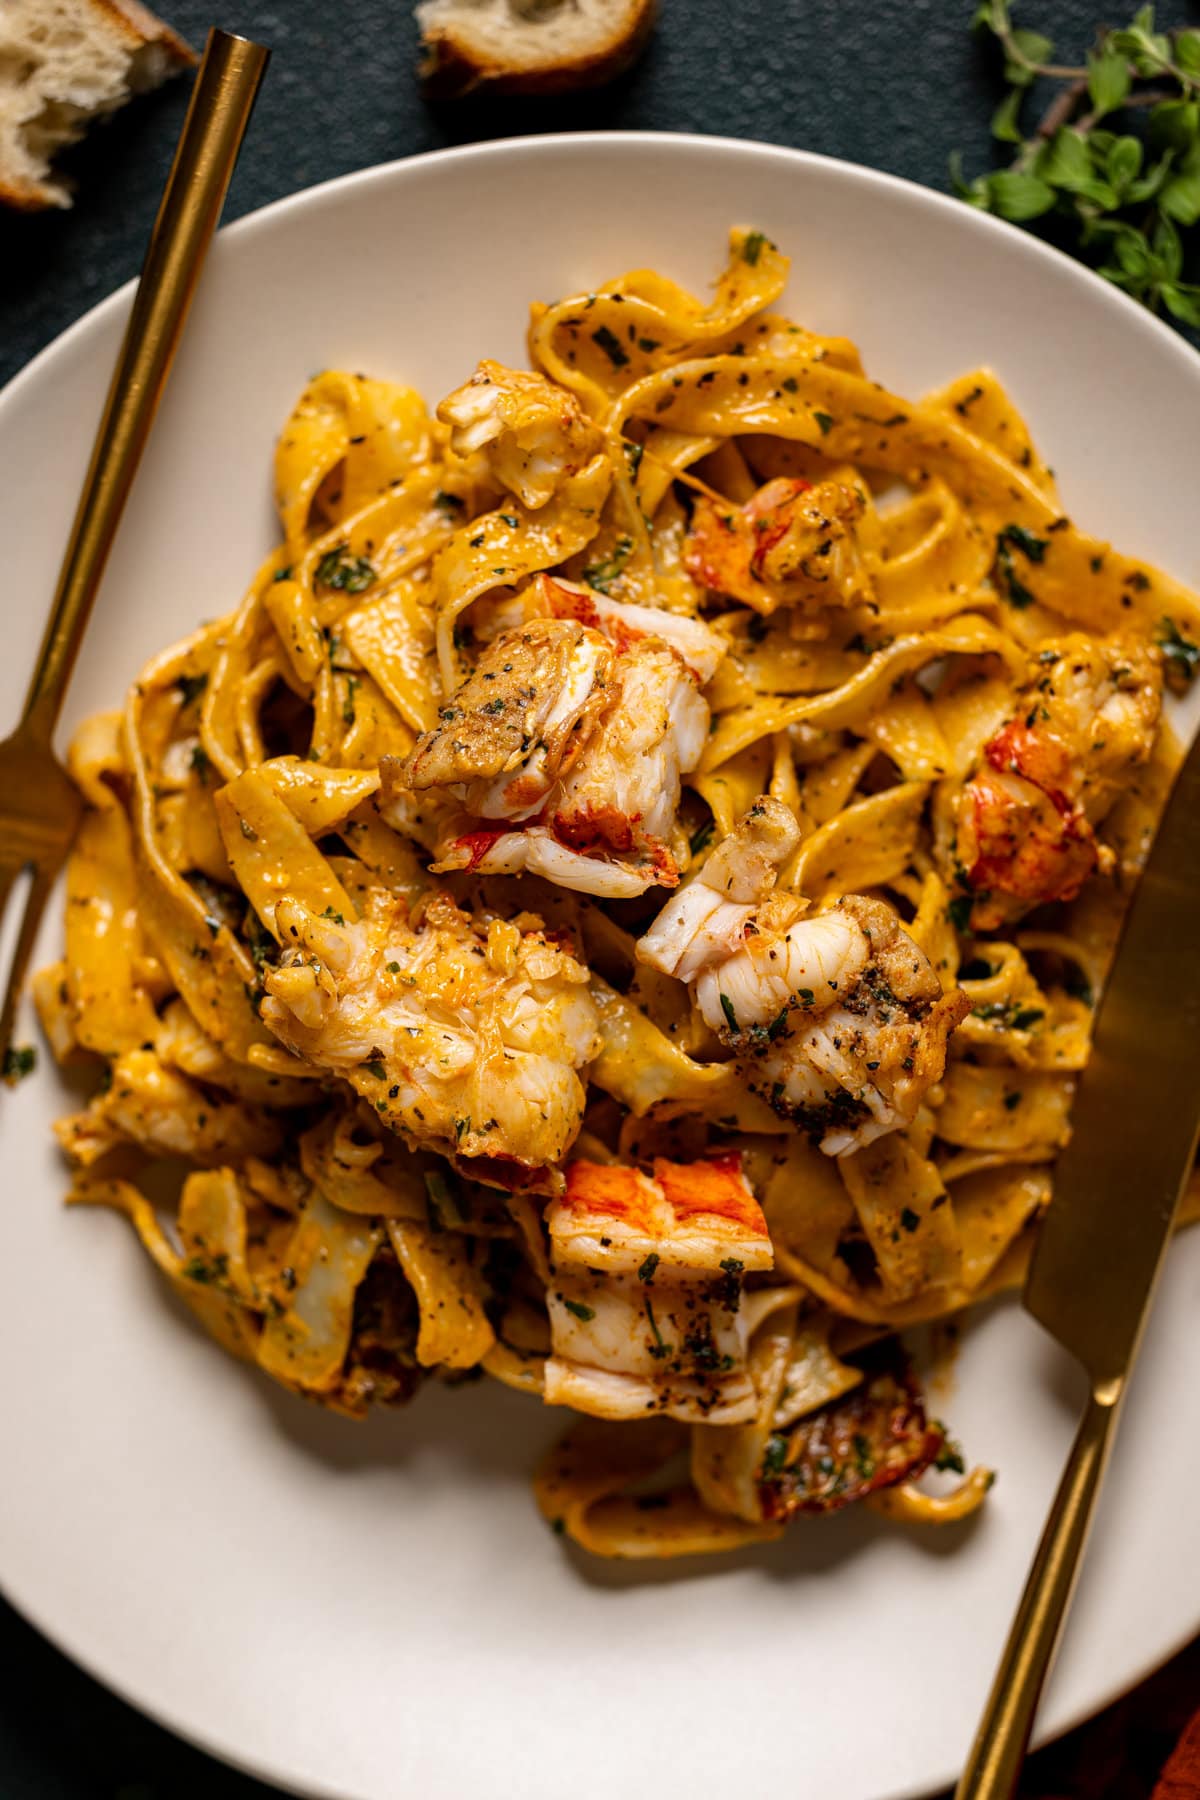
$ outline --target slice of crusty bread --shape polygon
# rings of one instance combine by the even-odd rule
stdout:
[[[58,150],[81,138],[90,120],[119,108],[132,95],[153,88],[177,70],[197,61],[193,50],[137,0],[0,0],[0,201],[28,211],[71,205],[69,186],[53,174],[49,163]]]
[[[493,92],[548,93],[601,84],[621,72],[640,54],[652,27],[656,0],[421,0],[416,9],[426,52],[422,72],[431,93],[454,96],[485,84]]]

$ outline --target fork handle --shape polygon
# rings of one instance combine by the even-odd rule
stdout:
[[[1056,1650],[1114,1434],[1124,1383],[1116,1382],[1092,1392],[1049,1514],[963,1776],[956,1789],[955,1800],[1009,1800],[1016,1790],[1042,1688]]]
[[[269,54],[262,45],[214,29],[209,36],[152,234],[107,398],[24,708],[22,726],[25,737],[49,745],[109,552],[164,388]]]

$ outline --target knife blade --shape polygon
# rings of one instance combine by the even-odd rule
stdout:
[[[1120,1381],[1133,1363],[1180,1194],[1193,1163],[1200,1134],[1200,737],[1183,762],[1127,915],[1111,971],[1096,1012],[1091,1055],[1074,1099],[1071,1138],[1056,1162],[1052,1202],[1041,1224],[1024,1292],[1024,1306],[1084,1365],[1094,1385]]]
[[[1044,1682],[1057,1648],[1128,1381],[1139,1347],[1181,1193],[1191,1172],[1200,1135],[1200,736],[1183,761],[1128,912],[1094,1022],[1093,1048],[1072,1108],[1072,1137],[1057,1161],[1052,1202],[1041,1224],[1023,1296],[1025,1308],[1081,1362],[1089,1377],[1089,1400],[1030,1571],[978,1732],[956,1791],[956,1800],[1008,1800],[1016,1787]]]

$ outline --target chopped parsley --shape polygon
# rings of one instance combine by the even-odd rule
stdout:
[[[715,833],[715,822],[710,819],[695,832],[689,839],[689,847],[693,856],[700,854],[710,843]]]
[[[828,435],[835,423],[833,416],[821,410],[814,410],[813,416],[820,429],[822,436]]]
[[[1190,684],[1200,666],[1200,646],[1185,635],[1174,619],[1165,616],[1160,622],[1157,634],[1157,641],[1163,651],[1164,663],[1164,675],[1168,685],[1176,692],[1185,690]]]
[[[363,1063],[362,1068],[376,1079],[383,1081],[386,1077],[386,1070],[383,1062],[377,1058]]]
[[[431,1211],[430,1220],[432,1225],[435,1214],[439,1226],[449,1229],[460,1229],[466,1222],[469,1215],[457,1187],[445,1171],[434,1169],[424,1172],[424,1184]]]
[[[580,1302],[564,1298],[563,1303],[569,1312],[584,1323],[592,1321],[595,1317],[594,1309]]]
[[[789,1008],[786,1004],[767,1028],[766,1036],[769,1042],[774,1042],[786,1027],[789,1013]]]
[[[376,579],[376,572],[373,566],[366,558],[350,556],[347,545],[342,545],[335,548],[324,555],[316,565],[316,580],[325,587],[353,594],[363,592]]]
[[[24,1046],[10,1046],[4,1051],[2,1078],[11,1085],[23,1079],[33,1072],[36,1065],[37,1055],[36,1048],[31,1045]]]
[[[654,1314],[650,1301],[648,1297],[645,1302],[645,1311],[655,1342],[650,1348],[650,1355],[657,1359],[662,1359],[669,1355],[672,1347],[664,1342]]]
[[[773,1432],[766,1443],[759,1476],[764,1482],[781,1476],[785,1467],[788,1449],[788,1438],[783,1432]]]
[[[622,535],[616,541],[608,557],[586,566],[582,572],[584,583],[603,593],[607,593],[611,584],[620,577],[634,549],[634,542],[632,536]]]
[[[974,897],[970,894],[961,894],[951,899],[946,909],[948,918],[952,926],[959,932],[966,933],[970,930],[970,920]]]
[[[741,258],[745,263],[752,267],[756,266],[760,259],[762,251],[770,242],[762,231],[755,230],[748,233],[743,241],[740,252]]]
[[[629,360],[627,353],[615,335],[609,327],[602,325],[591,334],[592,340],[607,356],[616,369],[627,364]]]
[[[739,1032],[739,1027],[733,1002],[727,994],[721,992],[719,997],[723,1013],[730,1030],[735,1034]]]
[[[994,578],[1000,591],[1012,606],[1022,611],[1035,601],[1036,596],[1018,576],[1013,558],[1014,551],[1020,552],[1030,563],[1039,564],[1043,562],[1048,543],[1047,539],[1036,537],[1020,525],[1009,523],[997,533]]]
[[[935,1420],[931,1422],[933,1429],[942,1434],[942,1443],[933,1465],[937,1471],[961,1474],[965,1473],[965,1463],[960,1446],[946,1431],[945,1426],[939,1421]]]
[[[649,1252],[637,1271],[639,1281],[648,1284],[652,1282],[660,1260],[659,1254],[655,1252]]]

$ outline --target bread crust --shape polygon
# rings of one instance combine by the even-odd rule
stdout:
[[[197,65],[199,58],[190,45],[139,0],[83,0],[84,8],[98,19],[96,29],[106,31],[133,59],[141,50],[153,47],[166,59],[166,66],[144,86],[154,87],[181,68]],[[27,214],[71,205],[69,186],[57,179],[52,168],[41,180],[18,181],[15,177],[0,175],[0,205]],[[106,116],[106,108],[100,107],[81,123],[81,130],[95,118]],[[136,82],[130,83],[127,98],[145,89]]]
[[[196,52],[164,21],[138,0],[87,0],[92,9],[103,15],[114,31],[124,39],[132,51],[151,43],[159,44],[179,67],[195,66],[199,60]]]
[[[653,28],[658,0],[641,0],[625,32],[598,50],[582,55],[565,55],[534,68],[520,68],[505,60],[480,53],[469,41],[469,35],[449,24],[426,30],[423,40],[424,57],[420,71],[427,93],[433,98],[456,98],[481,89],[490,94],[548,95],[602,85],[626,70],[640,56]]]

